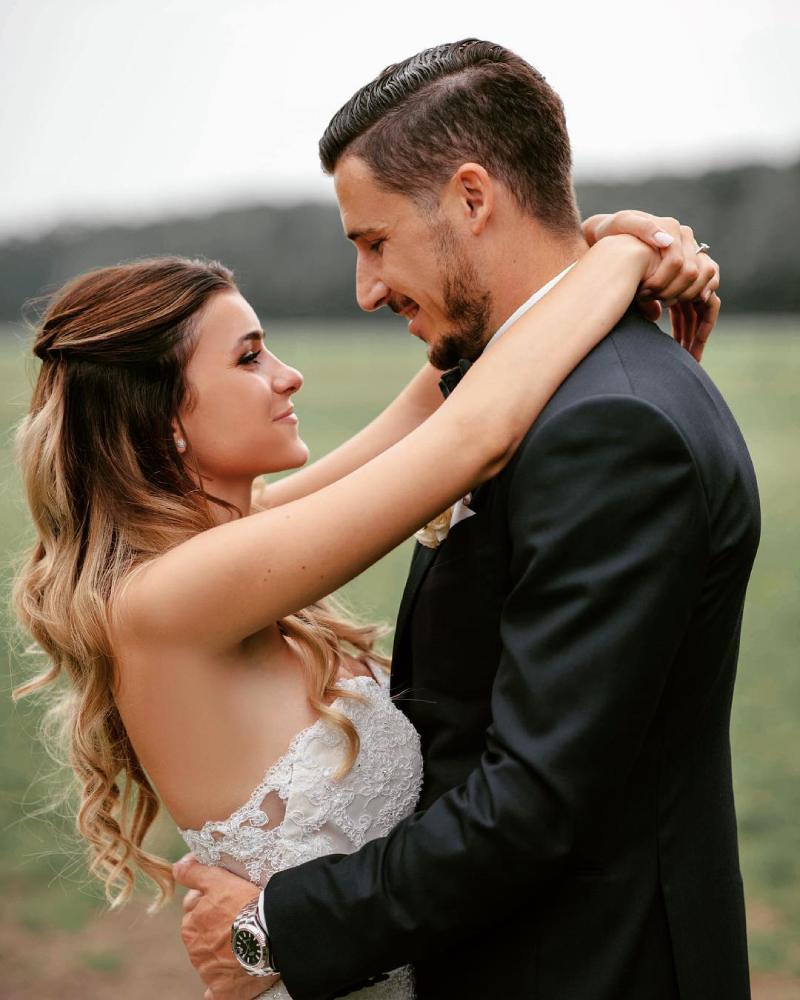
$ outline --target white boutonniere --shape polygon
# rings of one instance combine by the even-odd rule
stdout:
[[[453,526],[460,521],[475,515],[475,511],[471,510],[468,505],[471,499],[471,492],[430,521],[414,535],[418,542],[424,546],[436,549],[444,540]]]

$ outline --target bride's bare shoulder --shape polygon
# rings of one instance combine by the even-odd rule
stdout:
[[[178,634],[170,628],[170,620],[168,616],[159,615],[155,606],[159,590],[163,587],[165,569],[159,556],[138,565],[128,572],[115,590],[108,611],[109,640],[114,654],[114,658],[120,668],[138,663],[151,661],[154,655],[186,648],[196,657],[201,651],[198,644],[187,640],[187,636]]]
[[[149,584],[147,576],[156,560],[149,560],[135,566],[128,572],[115,589],[109,607],[109,624],[113,638],[118,639],[128,634],[131,630],[136,628],[137,611],[146,601]]]

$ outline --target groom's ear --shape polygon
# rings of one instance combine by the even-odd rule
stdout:
[[[494,209],[495,190],[493,180],[485,168],[478,163],[468,162],[461,165],[452,176],[449,184],[448,199],[451,209],[462,223],[467,225],[474,235],[479,235],[485,227]]]

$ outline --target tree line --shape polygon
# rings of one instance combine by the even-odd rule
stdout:
[[[336,203],[310,202],[293,205],[261,204],[190,217],[171,218],[143,225],[63,225],[38,238],[13,238],[0,243],[0,320],[19,321],[25,302],[53,290],[68,278],[92,268],[152,255],[172,253],[218,259],[234,270],[240,288],[259,314],[266,318],[292,317],[345,318],[358,314],[354,293],[354,253],[342,233]],[[628,207],[676,217],[692,226],[697,238],[709,243],[721,269],[724,312],[800,312],[800,186],[800,160],[786,167],[757,164],[715,170],[692,176],[658,176],[635,181],[577,183],[576,188],[582,217]]]

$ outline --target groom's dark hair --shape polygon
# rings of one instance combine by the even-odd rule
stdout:
[[[355,154],[367,163],[382,186],[428,204],[435,202],[438,191],[462,162],[477,161],[510,189],[522,209],[556,232],[573,233],[580,228],[580,220],[571,175],[571,153],[562,101],[539,72],[511,51],[499,45],[473,38],[430,48],[385,69],[377,78],[360,89],[333,117],[318,145],[323,169],[331,175],[344,154]]]

